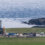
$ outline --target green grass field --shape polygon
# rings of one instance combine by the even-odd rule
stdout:
[[[18,33],[26,33],[35,32],[40,33],[41,32],[45,32],[45,28],[9,28],[11,29],[6,29],[7,32],[11,32]]]
[[[0,45],[45,45],[45,38],[0,38]]]
[[[1,38],[0,39],[0,45],[45,45],[45,37],[37,38],[9,38],[3,37]],[[11,29],[6,29],[7,32],[11,32],[18,33],[22,33],[27,32],[25,33],[31,32],[35,32],[40,33],[41,32],[45,32],[45,28],[20,28],[16,29],[18,28],[13,29],[12,27],[12,29],[10,28]]]

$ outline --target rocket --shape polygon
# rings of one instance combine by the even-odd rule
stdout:
[[[4,25],[3,28],[3,34],[6,34],[5,27]]]

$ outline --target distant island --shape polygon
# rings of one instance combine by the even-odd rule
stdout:
[[[26,21],[22,23],[24,23],[30,25],[45,25],[45,18],[39,18],[37,19],[32,19],[27,22]]]

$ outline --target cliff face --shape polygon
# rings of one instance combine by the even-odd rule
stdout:
[[[27,22],[23,22],[26,24],[27,24],[31,25],[29,24],[34,25],[45,25],[45,18],[39,18],[37,19],[33,19],[29,20],[28,24]]]

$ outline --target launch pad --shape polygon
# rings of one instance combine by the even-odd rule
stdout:
[[[2,21],[0,19],[0,35],[4,35],[5,31],[5,28],[4,25],[2,29]]]

